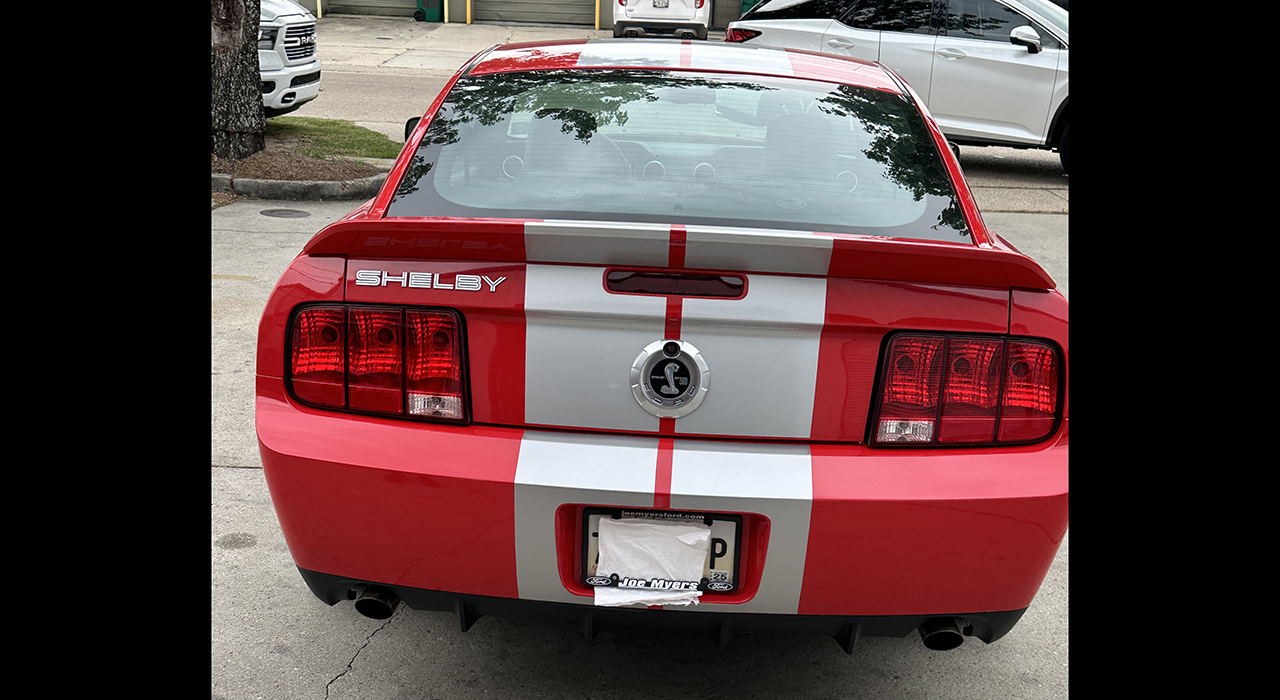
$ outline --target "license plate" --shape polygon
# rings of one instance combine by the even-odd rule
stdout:
[[[656,8],[664,8],[668,7],[669,0],[653,0],[653,6]]]
[[[618,586],[618,580],[597,575],[599,522],[603,518],[625,518],[648,519],[675,522],[708,522],[711,528],[711,543],[698,590],[716,593],[728,593],[737,589],[742,527],[742,516],[716,513],[697,513],[592,507],[584,510],[582,583],[589,586]]]

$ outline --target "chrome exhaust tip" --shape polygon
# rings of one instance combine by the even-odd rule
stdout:
[[[952,618],[932,618],[923,623],[918,629],[924,644],[928,649],[940,651],[953,649],[960,646],[965,641],[961,626],[965,623],[962,619]]]
[[[390,590],[374,586],[368,586],[357,597],[354,604],[358,613],[370,618],[380,620],[388,619],[394,612],[400,602],[398,596]]]

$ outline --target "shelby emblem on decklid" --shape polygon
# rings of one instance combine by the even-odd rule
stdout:
[[[631,369],[630,380],[633,393],[638,403],[648,412],[661,418],[678,418],[693,412],[702,402],[709,388],[710,374],[707,364],[695,346],[684,341],[667,339],[654,342],[644,348],[635,360]]]

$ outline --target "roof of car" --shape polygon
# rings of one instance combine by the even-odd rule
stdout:
[[[469,74],[476,75],[505,72],[572,68],[579,69],[670,69],[789,77],[843,83],[898,93],[902,91],[883,67],[876,63],[800,50],[705,41],[646,39],[583,39],[563,41],[516,43],[499,46],[481,56]]]

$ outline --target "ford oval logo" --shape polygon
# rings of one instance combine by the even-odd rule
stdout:
[[[593,586],[602,586],[611,584],[611,579],[607,577],[594,576],[586,579],[586,583]]]
[[[714,582],[707,585],[708,590],[725,591],[732,590],[733,584],[721,582]]]

